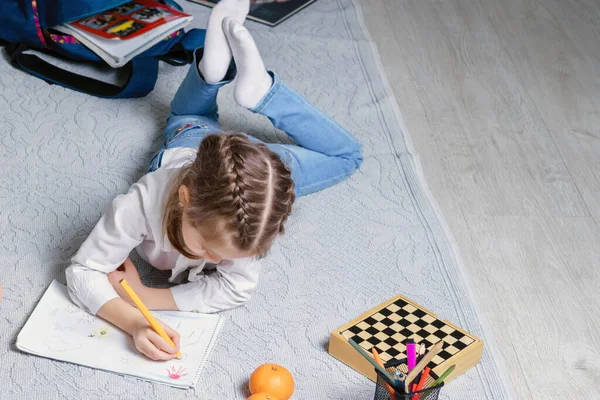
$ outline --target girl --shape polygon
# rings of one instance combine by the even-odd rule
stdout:
[[[196,50],[194,63],[173,99],[162,148],[152,161],[148,173],[132,186],[126,194],[117,197],[79,249],[66,273],[69,293],[75,303],[117,326],[132,336],[137,350],[153,360],[173,359],[178,350],[178,334],[166,325],[165,329],[177,345],[171,346],[154,332],[120,287],[119,281],[125,277],[149,309],[189,311],[211,313],[239,306],[248,300],[257,283],[259,272],[258,258],[264,256],[277,235],[282,232],[296,195],[306,195],[340,182],[354,172],[362,163],[361,146],[350,134],[281,82],[277,74],[266,71],[253,39],[242,24],[249,9],[249,0],[221,0],[210,15],[205,48]],[[234,96],[237,103],[269,118],[275,126],[286,132],[298,145],[266,144],[244,134],[225,134],[219,130],[216,99],[219,88],[235,78]],[[182,283],[181,274],[189,269],[187,282],[165,289],[145,288],[128,255],[134,247],[148,263],[159,269],[172,271],[170,280]]]

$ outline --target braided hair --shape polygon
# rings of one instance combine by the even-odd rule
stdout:
[[[295,199],[294,186],[290,171],[276,154],[270,151],[265,144],[252,142],[244,135],[240,134],[208,135],[201,142],[196,159],[191,165],[183,169],[179,179],[171,190],[166,206],[164,222],[167,236],[174,248],[188,258],[198,258],[186,247],[181,230],[183,212],[195,227],[211,225],[215,237],[227,234],[231,243],[239,250],[252,252],[261,257],[266,253],[276,236],[284,231],[284,224],[292,210],[292,205]],[[178,189],[180,185],[186,185],[189,190],[189,202],[184,211],[179,204]]]

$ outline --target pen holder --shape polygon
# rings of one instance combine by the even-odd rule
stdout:
[[[442,383],[434,387],[427,387],[430,385],[439,377],[431,371],[423,389],[418,391],[406,393],[401,387],[397,387],[380,373],[380,372],[376,370],[377,376],[377,380],[374,400],[392,400],[388,387],[392,388],[396,400],[437,400],[440,392],[445,383]],[[400,371],[402,374],[406,375],[408,369],[405,360],[393,360],[385,364],[386,370],[393,376],[396,371]],[[417,384],[419,376],[412,382]]]

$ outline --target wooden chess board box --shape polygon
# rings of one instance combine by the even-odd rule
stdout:
[[[359,354],[347,341],[350,337],[370,354],[372,346],[376,348],[384,363],[394,359],[403,359],[406,355],[405,341],[410,337],[417,343],[424,343],[428,350],[439,341],[443,341],[442,351],[427,365],[439,376],[452,365],[456,365],[455,370],[445,381],[446,383],[468,370],[480,361],[483,348],[483,341],[450,322],[441,320],[432,312],[402,296],[397,295],[330,333],[329,353],[333,356],[375,382],[377,378],[372,365]]]

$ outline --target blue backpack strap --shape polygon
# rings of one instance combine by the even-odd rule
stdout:
[[[51,64],[32,54],[23,54],[29,48],[24,44],[12,44],[5,48],[11,57],[12,63],[19,68],[52,84],[57,84],[74,90],[104,98],[120,98],[143,97],[152,91],[157,80],[158,72],[158,60],[153,57],[136,58],[119,69],[125,72],[128,78],[124,86],[119,86],[67,71]]]
[[[205,46],[204,45],[206,34],[206,29],[191,29],[179,40],[179,44],[185,49],[189,51],[194,52],[197,48]]]
[[[194,51],[198,48],[204,46],[206,31],[205,29],[192,29],[180,37],[178,42],[171,47],[170,51],[158,57],[159,59],[172,65],[183,65],[191,63],[194,57]]]

